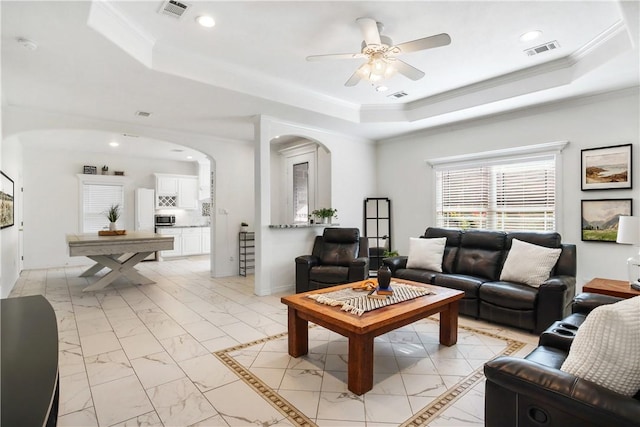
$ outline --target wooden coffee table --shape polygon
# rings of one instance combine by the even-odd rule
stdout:
[[[348,338],[348,389],[359,396],[373,388],[373,345],[375,337],[440,312],[440,343],[447,346],[454,345],[457,341],[458,312],[459,300],[465,295],[462,291],[398,279],[392,279],[395,281],[428,288],[435,293],[367,312],[360,316],[343,311],[340,308],[318,303],[306,295],[317,293],[325,293],[351,287],[354,283],[336,286],[283,297],[280,301],[288,306],[288,352],[293,357],[299,357],[308,353],[308,321],[317,324]]]

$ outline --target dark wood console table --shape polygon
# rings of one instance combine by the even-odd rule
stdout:
[[[44,297],[39,295],[0,300],[1,322],[1,404],[0,426],[44,426],[51,427],[56,426],[59,400],[58,339],[56,316],[52,307]]]

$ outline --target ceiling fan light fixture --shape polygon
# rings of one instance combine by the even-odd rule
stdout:
[[[360,73],[363,78],[374,83],[387,79],[393,76],[397,70],[393,66],[389,61],[380,54],[375,54],[370,57],[369,61],[360,68]]]

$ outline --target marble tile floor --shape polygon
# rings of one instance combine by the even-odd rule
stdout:
[[[151,285],[133,285],[123,277],[101,292],[81,292],[91,279],[78,277],[85,267],[73,267],[23,271],[10,297],[43,294],[53,306],[58,319],[60,388],[59,426],[209,426],[292,425],[284,415],[253,390],[215,355],[227,349],[286,332],[287,312],[278,295],[258,297],[253,294],[253,277],[210,278],[208,258],[193,257],[161,262],[145,262],[138,266],[142,273],[157,282]],[[374,389],[363,396],[355,396],[346,390],[346,339],[320,327],[310,330],[310,355],[295,360],[286,354],[286,338],[274,339],[227,353],[320,426],[356,426],[377,427],[398,425],[503,349],[505,341],[460,330],[458,345],[448,348],[437,344],[437,324],[429,319],[378,337],[375,347]],[[479,382],[428,425],[436,426],[483,426],[483,380]],[[492,334],[510,337],[527,344],[517,353],[523,355],[535,347],[537,336],[462,317],[460,323]]]

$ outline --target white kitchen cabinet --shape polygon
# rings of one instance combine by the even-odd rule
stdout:
[[[176,176],[168,175],[156,175],[156,193],[160,195],[178,195],[178,179]]]
[[[204,254],[210,253],[210,227],[163,227],[158,229],[158,233],[162,235],[170,235],[174,236],[174,249],[170,251],[161,251],[160,255],[163,258]]]
[[[202,253],[201,228],[199,227],[197,228],[186,228],[182,230],[182,255],[193,255]]]
[[[173,257],[182,255],[182,230],[179,228],[163,227],[158,229],[158,234],[165,236],[174,236],[174,246],[173,250],[160,251],[160,256],[164,258],[165,257]]]
[[[211,231],[210,227],[202,227],[201,230],[201,235],[202,253],[204,254],[208,254],[210,253],[211,241]]]
[[[199,160],[198,163],[199,167],[199,171],[198,178],[199,178],[198,187],[199,199],[202,200],[211,199],[211,164],[209,160]]]
[[[178,183],[178,208],[187,209],[196,209],[198,204],[198,178],[194,176],[195,177],[183,177],[179,178]]]
[[[198,177],[189,175],[155,174],[156,178],[156,209],[172,208],[187,209],[196,209],[198,205]]]

